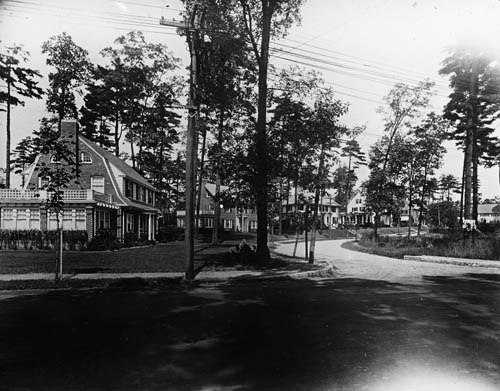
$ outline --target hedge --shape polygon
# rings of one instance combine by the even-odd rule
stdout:
[[[45,231],[35,230],[0,230],[0,250],[44,250],[53,249],[56,247],[58,240],[58,234],[56,230]],[[69,250],[77,250],[86,249],[88,238],[87,232],[83,230],[68,230],[63,232],[64,249]]]

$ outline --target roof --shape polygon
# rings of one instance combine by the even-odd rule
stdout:
[[[212,183],[205,183],[205,188],[209,194],[210,196],[214,197],[216,193],[216,185]],[[221,184],[220,188],[220,192],[223,192],[228,190],[230,188],[227,186],[222,186]]]
[[[133,168],[129,166],[126,162],[116,156],[111,152],[101,147],[95,143],[80,135],[79,138],[85,140],[85,142],[90,143],[97,153],[107,160],[121,171],[128,177],[138,183],[144,186],[154,190],[155,188],[141,175]]]
[[[500,213],[500,205],[498,204],[479,204],[478,207],[478,214],[483,214]]]

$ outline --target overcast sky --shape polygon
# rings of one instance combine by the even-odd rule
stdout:
[[[279,53],[288,60],[275,58],[273,62],[278,68],[302,62],[323,72],[325,81],[335,89],[337,98],[350,102],[350,110],[343,120],[348,126],[367,125],[367,131],[359,138],[364,151],[383,134],[383,126],[377,108],[383,104],[382,99],[396,82],[415,84],[419,81],[428,78],[436,82],[435,95],[432,100],[433,110],[440,112],[448,96],[447,80],[438,75],[441,61],[448,55],[447,48],[457,43],[466,41],[500,53],[500,0],[308,0],[303,8],[301,25],[293,28],[287,38],[275,43],[274,47],[279,47],[290,53]],[[159,17],[180,19],[179,12],[182,7],[179,1],[149,0],[114,1],[110,0],[0,0],[0,38],[4,44],[23,44],[32,54],[31,67],[41,70],[45,77],[48,73],[40,48],[45,40],[64,31],[71,35],[76,43],[86,49],[94,62],[102,61],[98,51],[112,44],[114,39],[132,29],[143,30],[148,41],[166,43],[172,51],[188,65],[187,50],[184,40],[176,36],[175,29],[158,25]],[[38,120],[46,114],[43,101],[27,102],[25,107],[15,108],[12,113],[13,146],[38,127]],[[498,168],[480,171],[481,191],[485,199],[500,195]],[[448,152],[442,172],[461,176],[462,155],[451,143],[447,143]],[[0,114],[0,166],[5,166],[5,114]],[[46,76],[41,85],[47,87]],[[366,169],[360,173],[363,178],[367,173]]]

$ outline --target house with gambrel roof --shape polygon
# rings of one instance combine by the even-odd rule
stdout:
[[[78,183],[74,182],[64,192],[63,230],[86,230],[90,239],[94,237],[99,230],[107,230],[119,240],[128,235],[135,239],[154,239],[156,235],[158,218],[160,211],[156,206],[156,189],[140,174],[118,157],[82,136],[76,140],[76,123],[72,121],[63,121],[61,131],[62,137],[77,148],[79,161],[79,176]],[[32,165],[25,170],[25,185],[23,189],[0,189],[0,229],[29,229],[50,230],[56,228],[57,221],[56,216],[44,207],[44,201],[48,195],[41,189],[44,181],[50,179],[41,177],[39,168],[43,164],[58,164],[50,154],[38,156]]]

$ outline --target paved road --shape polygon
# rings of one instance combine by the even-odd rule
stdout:
[[[317,261],[326,261],[335,267],[337,278],[360,278],[374,280],[379,280],[408,283],[421,281],[426,276],[454,276],[468,274],[493,274],[500,275],[500,269],[494,268],[472,267],[430,263],[414,261],[408,261],[373,255],[349,250],[342,248],[342,244],[348,240],[335,240],[333,241],[320,241],[316,243],[316,250],[315,252]],[[294,243],[283,243],[278,246],[276,251],[288,255],[293,255]],[[302,256],[304,253],[304,247],[303,243],[299,243],[296,254]]]
[[[487,272],[439,265],[403,263],[383,264],[381,259],[353,253],[351,260],[339,258],[338,247],[321,243],[319,250],[334,261],[342,278],[310,280],[249,281],[210,285],[180,285],[144,291],[134,289],[84,290],[3,296],[0,304],[0,390],[187,390],[204,391],[212,390],[397,391],[491,391],[500,389],[500,275]]]

